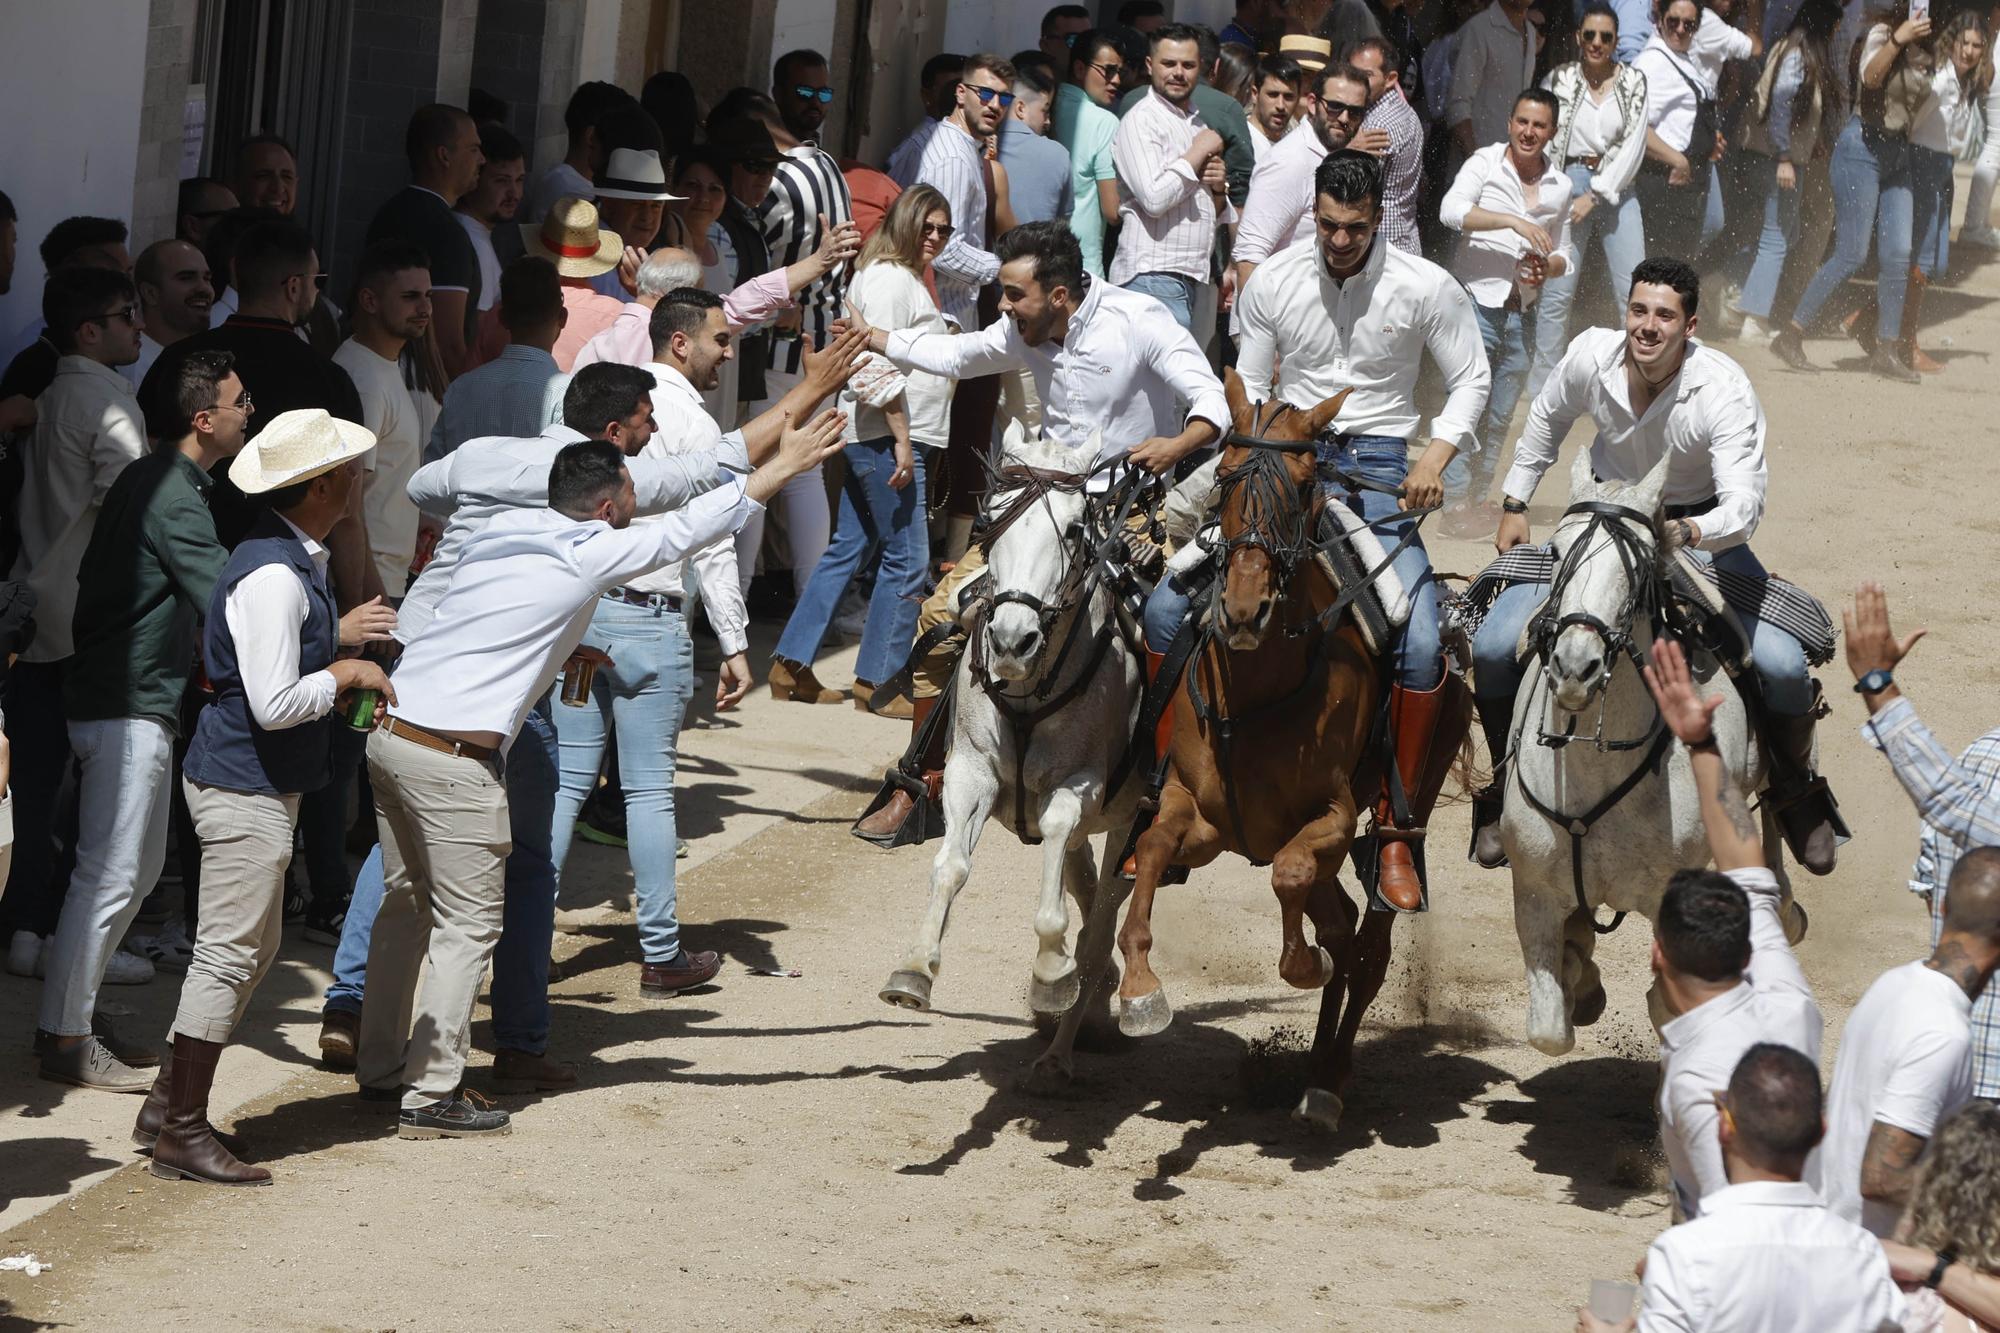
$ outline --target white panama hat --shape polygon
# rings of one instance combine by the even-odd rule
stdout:
[[[322,408],[289,410],[273,418],[233,460],[227,475],[244,494],[262,494],[320,475],[373,450],[377,437],[361,425],[335,418]]]

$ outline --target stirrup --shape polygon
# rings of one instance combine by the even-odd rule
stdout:
[[[941,795],[932,793],[930,784],[920,775],[907,773],[900,768],[892,768],[887,773],[875,797],[850,828],[850,833],[865,842],[888,849],[924,843],[943,834],[944,822]],[[889,804],[898,789],[910,795],[915,804],[894,831],[887,835],[872,835],[861,831],[859,825]]]
[[[1428,876],[1425,858],[1425,844],[1421,830],[1388,829],[1389,840],[1403,842],[1409,849],[1420,887],[1420,902],[1414,913],[1406,913],[1383,898],[1379,891],[1380,857],[1384,834],[1373,830],[1355,837],[1348,854],[1358,880],[1366,891],[1368,910],[1407,916],[1430,911]]]
[[[1467,859],[1483,869],[1497,869],[1507,867],[1510,863],[1503,850],[1499,860],[1489,865],[1477,855],[1480,834],[1490,828],[1497,828],[1504,811],[1504,799],[1502,785],[1497,782],[1472,795],[1472,826],[1467,849]]]

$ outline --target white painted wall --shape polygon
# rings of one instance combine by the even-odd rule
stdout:
[[[837,60],[832,48],[835,28],[836,7],[832,0],[778,0],[773,19],[773,39],[770,56],[761,67],[764,72],[752,80],[753,85],[761,88],[768,79],[768,72],[777,55],[797,49],[812,49]]]
[[[0,184],[19,212],[19,256],[10,293],[0,299],[0,350],[9,355],[18,329],[39,315],[44,274],[36,249],[49,228],[64,217],[85,214],[130,219],[133,206],[148,31],[146,6],[130,0],[63,0],[57,3],[11,3],[0,5],[0,49],[16,53],[0,86],[0,124],[11,128],[0,142]],[[155,237],[134,237],[133,255]]]

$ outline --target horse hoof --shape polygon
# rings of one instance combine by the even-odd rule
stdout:
[[[923,973],[911,970],[897,970],[878,994],[883,1001],[897,1007],[914,1011],[928,1011],[930,1007],[932,979]]]
[[[1573,1031],[1551,1035],[1538,1035],[1531,1032],[1529,1036],[1529,1043],[1537,1050],[1546,1055],[1553,1056],[1563,1056],[1571,1052],[1575,1044]]]
[[[1310,950],[1315,964],[1315,970],[1308,979],[1303,981],[1287,981],[1296,988],[1304,990],[1324,989],[1334,977],[1334,965],[1330,952],[1322,946],[1313,945]]]
[[[1343,1099],[1328,1090],[1308,1087],[1291,1115],[1294,1120],[1320,1133],[1332,1133],[1337,1131],[1344,1108]]]
[[[1046,1054],[1034,1061],[1022,1081],[1023,1090],[1035,1095],[1052,1095],[1066,1090],[1073,1084],[1073,1069],[1068,1061],[1055,1058]]]
[[[1586,1027],[1595,1024],[1603,1016],[1607,1003],[1607,995],[1600,981],[1580,995],[1573,1006],[1572,1022],[1575,1027]]]
[[[1790,911],[1786,916],[1784,923],[1785,934],[1789,944],[1795,947],[1805,939],[1809,928],[1809,921],[1807,910],[1795,900],[1790,903]]]
[[[1154,1035],[1165,1030],[1172,1022],[1172,1009],[1162,988],[1143,996],[1130,999],[1121,999],[1120,1030],[1126,1037],[1139,1038]]]
[[[1055,982],[1047,982],[1038,977],[1030,977],[1029,1001],[1032,1012],[1039,1015],[1062,1015],[1076,1004],[1080,996],[1080,983],[1077,971],[1073,970]]]

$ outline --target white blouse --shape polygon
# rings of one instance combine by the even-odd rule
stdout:
[[[1573,128],[1569,148],[1569,157],[1603,157],[1617,141],[1622,127],[1622,115],[1614,92],[1615,80],[1607,80],[1603,88],[1601,101],[1586,87],[1577,100],[1573,114]]]

